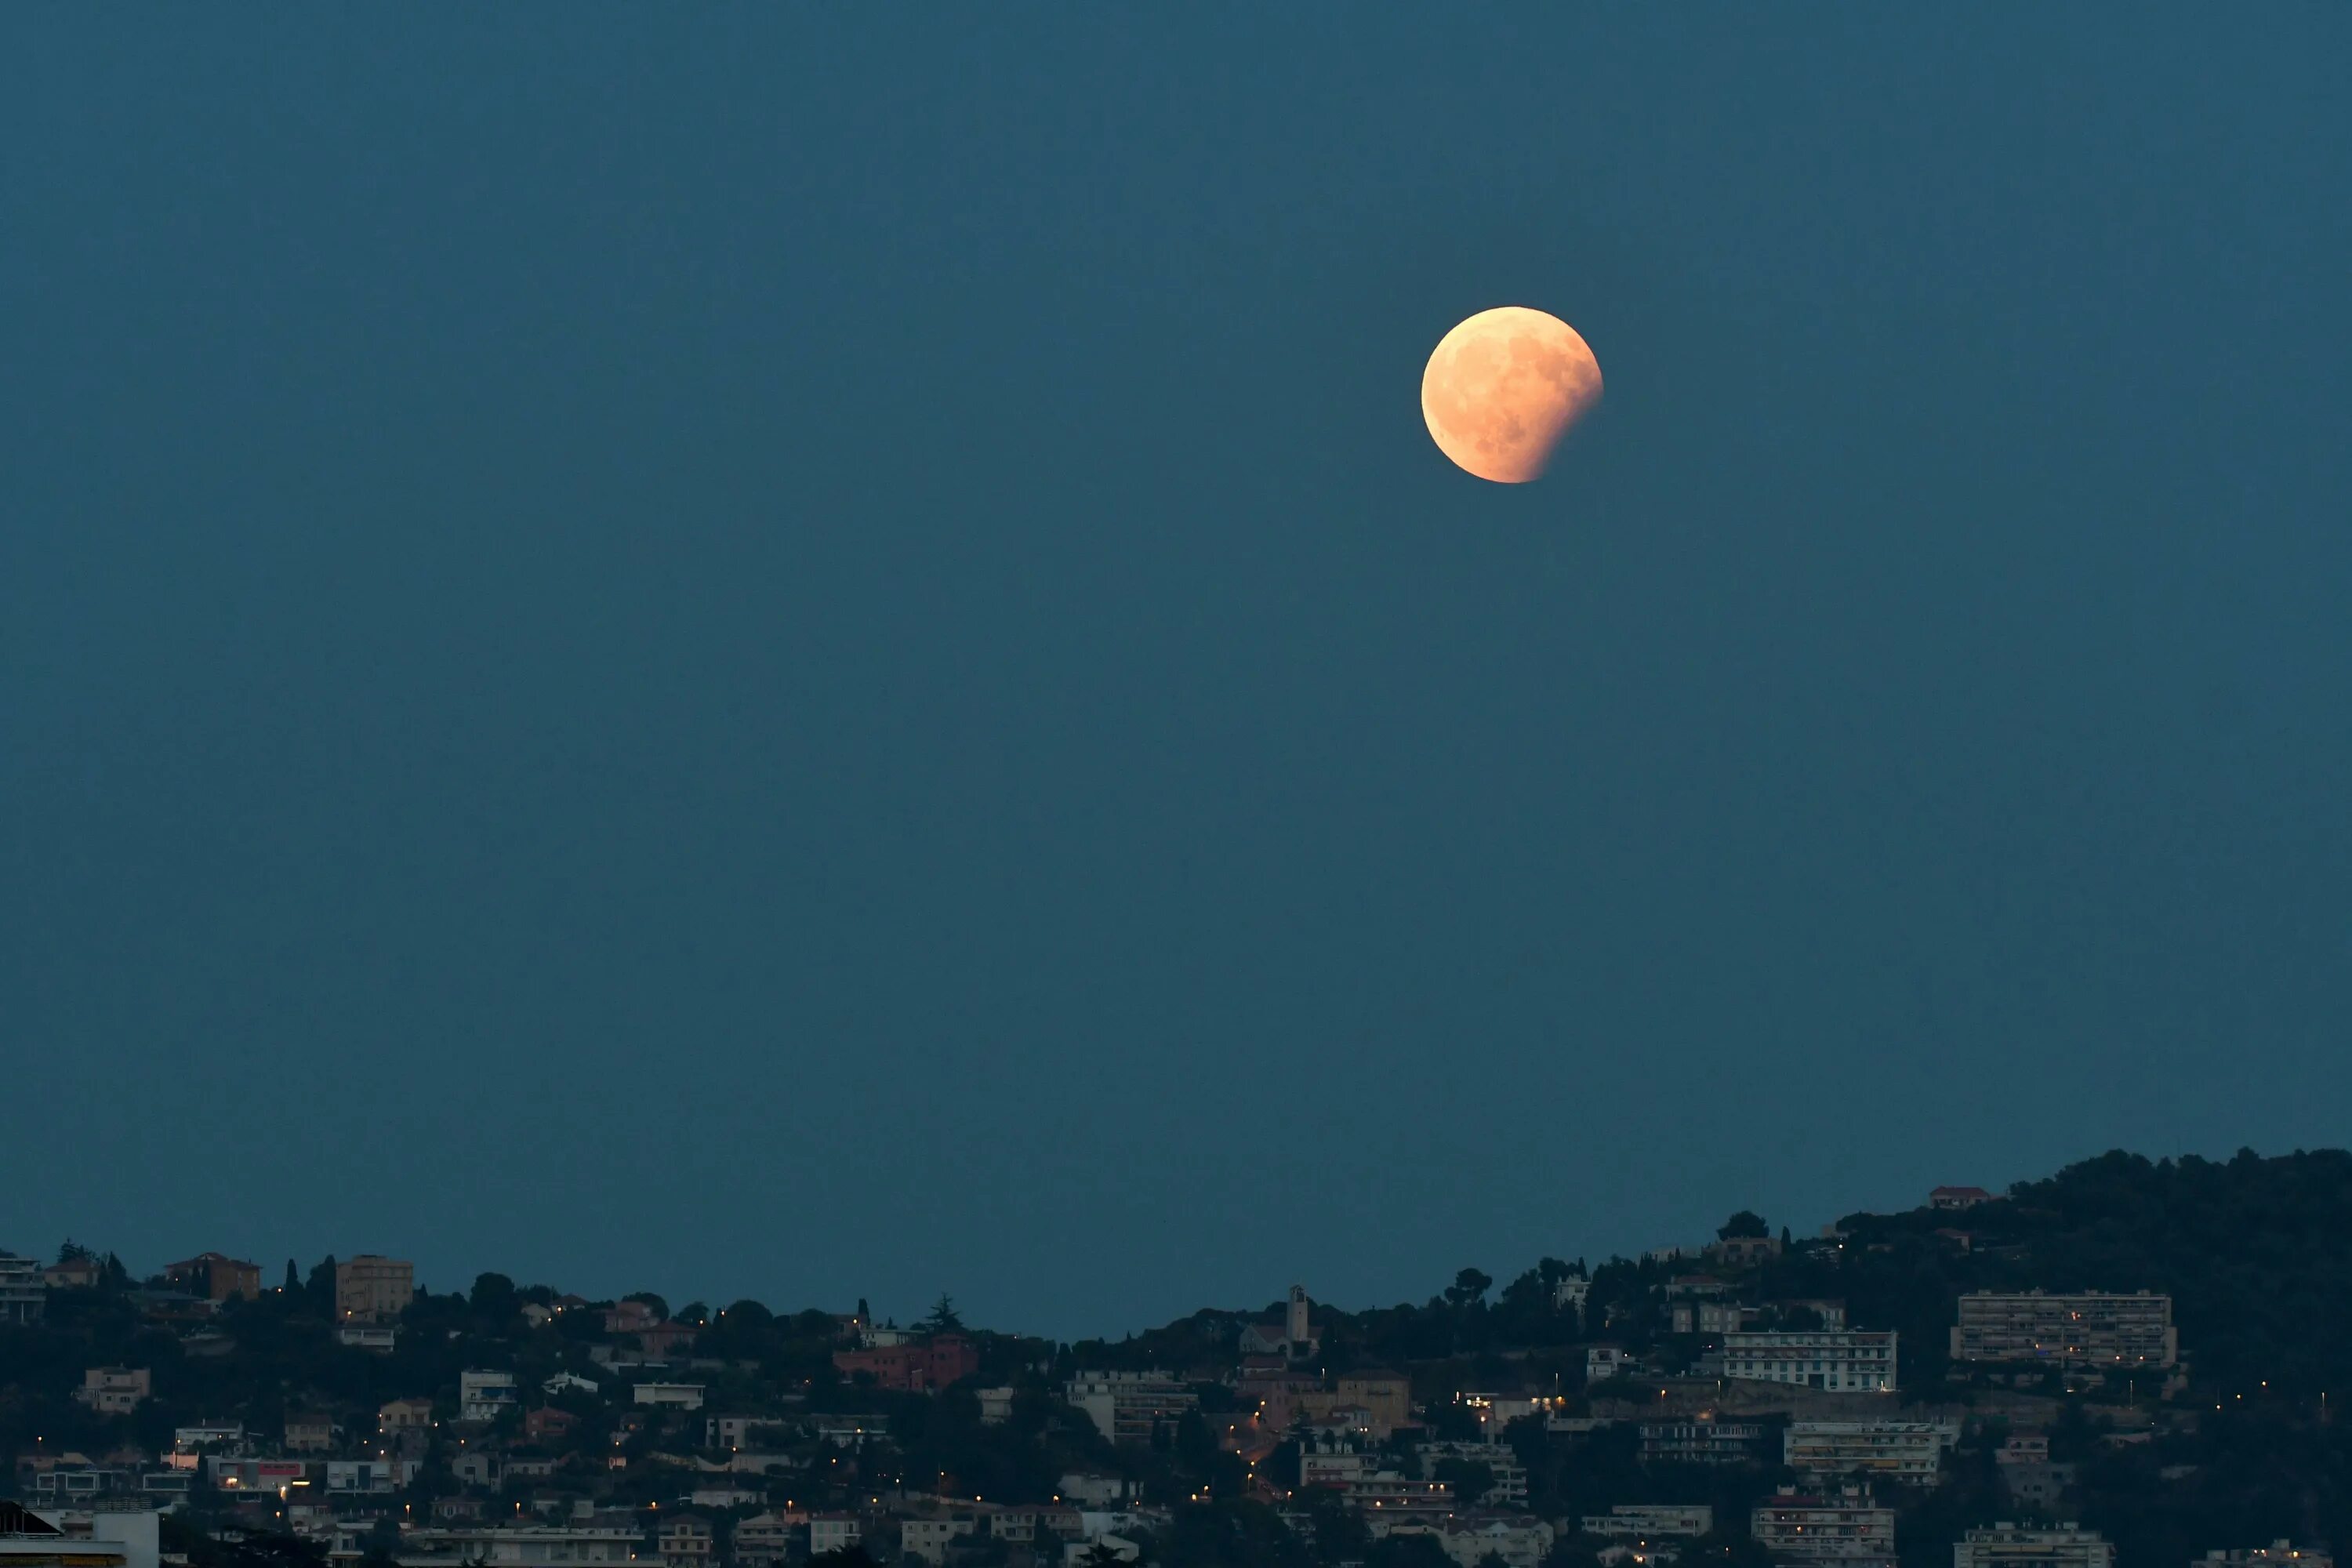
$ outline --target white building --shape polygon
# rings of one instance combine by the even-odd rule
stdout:
[[[47,1289],[40,1264],[34,1259],[0,1251],[0,1324],[28,1324],[41,1321],[45,1313]]]
[[[1184,1414],[1197,1407],[1197,1396],[1183,1384],[1163,1372],[1081,1372],[1066,1387],[1067,1403],[1089,1417],[1105,1437],[1116,1443],[1149,1444],[1159,1427],[1178,1422]]]
[[[1832,1392],[1892,1394],[1896,1386],[1896,1331],[1846,1331],[1809,1332],[1769,1331],[1729,1333],[1723,1338],[1724,1375],[1736,1380],[1769,1382]]]
[[[1635,1357],[1621,1347],[1611,1345],[1596,1345],[1587,1348],[1585,1376],[1587,1383],[1599,1383],[1619,1375],[1630,1374],[1638,1369],[1639,1363]]]
[[[647,1383],[636,1384],[633,1392],[635,1405],[693,1411],[701,1408],[705,1395],[704,1384]]]
[[[1483,1497],[1460,1500],[1468,1507],[1512,1510],[1524,1509],[1528,1500],[1528,1473],[1514,1449],[1500,1441],[1439,1441],[1416,1445],[1423,1479],[1435,1479],[1437,1467],[1447,1459],[1459,1460],[1486,1466],[1493,1477],[1491,1488]],[[1302,1454],[1302,1473],[1306,1459]]]
[[[1878,1506],[1866,1491],[1850,1488],[1835,1496],[1806,1496],[1786,1489],[1759,1506],[1751,1514],[1750,1535],[1777,1559],[1807,1563],[1832,1563],[1842,1566],[1895,1563],[1895,1510]]]
[[[327,1492],[365,1495],[390,1495],[413,1482],[423,1468],[421,1459],[381,1458],[370,1459],[324,1461],[324,1486]]]
[[[131,1414],[152,1394],[152,1372],[145,1368],[93,1368],[86,1370],[83,1387],[74,1392],[72,1397],[100,1415]]]
[[[1555,1531],[1549,1523],[1530,1516],[1473,1513],[1447,1519],[1434,1528],[1434,1537],[1448,1557],[1462,1568],[1477,1568],[1490,1557],[1499,1558],[1509,1568],[1539,1568],[1555,1542]]]
[[[828,1552],[842,1552],[863,1542],[864,1521],[860,1516],[848,1513],[817,1513],[811,1516],[809,1525],[811,1556],[820,1556]]]
[[[1791,1469],[1818,1479],[1857,1479],[1932,1486],[1938,1480],[1942,1457],[1958,1444],[1960,1426],[1954,1421],[1798,1421],[1792,1422],[1783,1433],[1783,1462]]]
[[[2070,1522],[2053,1529],[2023,1528],[2004,1521],[1988,1529],[1969,1529],[1954,1548],[1954,1568],[2113,1568],[2114,1548],[2096,1532],[2085,1531]]]
[[[160,1513],[153,1510],[103,1510],[92,1512],[47,1509],[19,1511],[7,1527],[0,1527],[0,1568],[55,1568],[62,1563],[79,1568],[158,1568]]]
[[[499,1371],[470,1370],[461,1372],[459,1388],[459,1418],[466,1422],[488,1423],[519,1405],[519,1388],[513,1373]]]

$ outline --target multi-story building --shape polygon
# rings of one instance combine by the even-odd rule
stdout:
[[[699,1516],[689,1513],[673,1516],[664,1521],[656,1532],[656,1550],[665,1568],[703,1568],[716,1561],[715,1533],[711,1523]]]
[[[316,1413],[299,1413],[287,1415],[283,1426],[282,1445],[287,1453],[324,1454],[334,1447],[334,1426],[331,1416]]]
[[[2200,1568],[2336,1568],[2332,1553],[2321,1548],[2296,1547],[2290,1540],[2281,1539],[2265,1547],[2207,1551]]]
[[[515,1374],[506,1371],[469,1370],[461,1373],[459,1389],[459,1419],[469,1422],[491,1422],[519,1405],[519,1389]]]
[[[235,1259],[216,1252],[205,1252],[198,1257],[166,1265],[163,1277],[174,1287],[217,1303],[231,1299],[257,1300],[261,1287],[261,1269],[254,1263]]]
[[[1942,1457],[1958,1442],[1959,1424],[1948,1421],[1799,1421],[1792,1422],[1783,1433],[1783,1463],[1792,1469],[1816,1479],[1861,1479],[1933,1486],[1939,1477]]]
[[[703,1405],[706,1391],[704,1384],[694,1384],[644,1383],[635,1385],[633,1391],[633,1403],[638,1405],[693,1411]]]
[[[2143,1291],[2130,1295],[2091,1292],[2065,1295],[1979,1291],[1959,1298],[1957,1322],[1950,1335],[1950,1357],[1957,1362],[2092,1367],[2173,1366],[2179,1358],[2171,1297]]]
[[[40,1321],[44,1317],[47,1289],[39,1263],[32,1259],[0,1251],[0,1324],[27,1324]]]
[[[636,1533],[626,1529],[529,1526],[503,1528],[416,1529],[402,1532],[397,1560],[405,1568],[446,1564],[451,1568],[592,1568],[629,1563],[635,1559]],[[354,1563],[363,1554],[373,1521],[361,1519],[337,1524],[331,1555],[334,1561]]]
[[[1402,1520],[1440,1520],[1454,1511],[1454,1499],[1450,1484],[1410,1479],[1393,1472],[1377,1472],[1349,1482],[1343,1491],[1346,1502],[1363,1515],[1375,1536],[1383,1535],[1390,1524]]]
[[[1728,1333],[1723,1338],[1724,1375],[1736,1380],[1769,1382],[1832,1392],[1893,1394],[1896,1381],[1896,1331],[1765,1331]]]
[[[415,1300],[414,1265],[407,1261],[364,1254],[337,1263],[335,1273],[336,1300],[340,1322],[382,1323],[397,1320]]]
[[[976,1511],[953,1510],[930,1516],[905,1518],[900,1522],[900,1548],[902,1554],[914,1556],[935,1568],[942,1568],[950,1542],[958,1539],[972,1537],[980,1531]]]
[[[1416,1454],[1423,1479],[1435,1479],[1437,1468],[1447,1460],[1459,1460],[1484,1466],[1492,1477],[1489,1489],[1482,1496],[1461,1500],[1474,1509],[1515,1510],[1525,1508],[1528,1500],[1528,1472],[1513,1448],[1499,1441],[1438,1441],[1416,1445]]]
[[[1720,1420],[1703,1415],[1685,1420],[1642,1423],[1639,1435],[1640,1457],[1644,1463],[1725,1465],[1753,1463],[1759,1458],[1766,1430],[1760,1423]]]
[[[861,1543],[864,1534],[864,1519],[856,1513],[812,1513],[809,1523],[809,1550],[812,1557],[821,1557],[827,1553],[844,1552]]]
[[[1832,1562],[1843,1565],[1895,1563],[1895,1510],[1878,1506],[1865,1490],[1849,1488],[1834,1495],[1805,1495],[1785,1488],[1751,1513],[1750,1535],[1776,1559],[1810,1563]]]
[[[1990,1528],[1967,1530],[1954,1549],[1954,1568],[2113,1568],[2115,1548],[2101,1536],[2070,1522],[2053,1529],[2024,1528],[2004,1521]]]
[[[977,1348],[966,1335],[944,1331],[924,1339],[835,1352],[833,1357],[836,1369],[848,1377],[866,1375],[880,1387],[904,1392],[932,1392],[947,1387],[978,1372],[981,1363]]]
[[[738,1568],[782,1568],[796,1554],[794,1550],[808,1524],[808,1516],[798,1510],[772,1510],[739,1521],[730,1536],[731,1555]]]
[[[1501,1561],[1508,1568],[1538,1568],[1552,1548],[1556,1533],[1549,1524],[1532,1516],[1475,1513],[1448,1517],[1435,1527],[1433,1535],[1448,1558],[1462,1568],[1478,1568],[1490,1558]]]
[[[1713,1508],[1708,1505],[1677,1504],[1622,1504],[1613,1506],[1607,1515],[1583,1517],[1579,1522],[1583,1532],[1615,1541],[1692,1538],[1707,1535],[1714,1528]]]
[[[129,1415],[152,1395],[152,1372],[145,1368],[91,1368],[85,1371],[84,1385],[71,1396],[99,1415]]]
[[[322,1467],[325,1489],[329,1493],[370,1496],[391,1495],[414,1481],[422,1469],[422,1460],[387,1457],[363,1459],[327,1460]]]
[[[1066,1387],[1067,1403],[1090,1417],[1104,1436],[1116,1443],[1150,1443],[1158,1428],[1179,1422],[1184,1414],[1197,1407],[1197,1396],[1182,1383],[1162,1372],[1081,1372]]]

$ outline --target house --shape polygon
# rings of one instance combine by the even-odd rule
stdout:
[[[793,1557],[795,1547],[809,1522],[807,1514],[797,1510],[769,1510],[743,1519],[735,1525],[730,1540],[732,1558],[738,1568],[782,1568]]]
[[[1583,1517],[1579,1523],[1583,1532],[1615,1542],[1644,1542],[1664,1540],[1692,1539],[1710,1534],[1714,1527],[1713,1507],[1703,1504],[1615,1504],[1607,1515]]]
[[[283,1447],[287,1453],[326,1453],[333,1447],[334,1426],[331,1417],[318,1414],[289,1414],[283,1427]]]
[[[983,1425],[1003,1425],[1009,1421],[1016,1392],[1013,1386],[1008,1385],[977,1390],[981,1418]]]
[[[415,1300],[414,1264],[376,1255],[362,1254],[338,1263],[335,1271],[337,1316],[339,1322],[383,1323],[397,1320]]]
[[[1068,1472],[1059,1477],[1057,1499],[1081,1507],[1100,1509],[1117,1507],[1136,1494],[1137,1483],[1119,1478],[1094,1472]]]
[[[664,1316],[650,1303],[641,1300],[623,1300],[603,1310],[602,1314],[604,1331],[609,1335],[634,1334],[653,1327],[664,1321]]]
[[[84,1254],[63,1258],[40,1271],[40,1279],[48,1290],[96,1289],[103,1278],[103,1266],[94,1258]]]
[[[633,1391],[633,1403],[638,1405],[691,1411],[699,1409],[704,1402],[705,1389],[703,1384],[658,1383],[646,1383],[636,1384]]]
[[[1933,1210],[1947,1211],[1965,1210],[1995,1200],[1996,1194],[1979,1186],[1966,1185],[1943,1185],[1931,1189],[1927,1205]]]
[[[398,1326],[348,1322],[337,1325],[336,1338],[339,1344],[376,1354],[390,1355],[397,1347]]]
[[[943,1568],[950,1542],[979,1534],[979,1519],[974,1511],[959,1510],[924,1517],[910,1517],[900,1520],[900,1549],[903,1554],[914,1556],[934,1568]]]
[[[1590,1346],[1586,1352],[1585,1381],[1590,1384],[1622,1375],[1630,1375],[1639,1370],[1638,1360],[1622,1347],[1604,1344]]]
[[[600,1394],[601,1384],[597,1381],[568,1372],[559,1373],[546,1380],[541,1385],[543,1392],[551,1396],[568,1392],[576,1392],[593,1395]]]
[[[231,1258],[217,1252],[205,1252],[197,1257],[167,1265],[163,1273],[171,1285],[215,1302],[234,1299],[257,1300],[260,1293],[261,1269],[254,1263]]]
[[[558,1443],[571,1436],[579,1428],[580,1417],[568,1411],[551,1406],[542,1406],[527,1411],[523,1419],[522,1432],[525,1442],[539,1444]]]
[[[901,1392],[937,1392],[975,1373],[981,1365],[978,1352],[971,1340],[961,1333],[948,1331],[912,1343],[835,1351],[833,1363],[845,1377],[868,1376],[877,1386]]]
[[[676,1515],[663,1521],[656,1534],[657,1551],[665,1568],[705,1568],[715,1560],[715,1534],[709,1521],[689,1513]]]
[[[73,1398],[99,1415],[126,1415],[135,1411],[140,1405],[152,1396],[152,1372],[148,1368],[91,1368],[85,1371],[83,1386],[73,1393]]]
[[[432,1404],[428,1398],[409,1397],[392,1400],[381,1406],[379,1412],[379,1426],[385,1434],[412,1429],[429,1429],[433,1425]]]
[[[863,1518],[856,1513],[813,1513],[809,1520],[809,1552],[813,1557],[831,1552],[844,1552],[861,1543],[865,1533]]]

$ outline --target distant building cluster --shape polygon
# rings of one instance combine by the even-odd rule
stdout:
[[[1369,1359],[1364,1321],[1326,1311],[1296,1285],[1265,1313],[1207,1314],[1131,1346],[1062,1346],[966,1329],[946,1300],[919,1326],[877,1322],[866,1310],[778,1317],[753,1303],[675,1311],[653,1294],[600,1301],[485,1277],[467,1297],[421,1293],[410,1261],[362,1253],[275,1285],[255,1262],[204,1251],[136,1281],[115,1261],[72,1249],[51,1264],[0,1254],[0,1331],[44,1324],[59,1292],[73,1300],[61,1325],[111,1313],[113,1356],[73,1367],[60,1436],[11,1456],[19,1503],[0,1510],[0,1568],[160,1568],[157,1518],[183,1513],[208,1529],[285,1531],[316,1544],[334,1568],[786,1568],[849,1552],[929,1568],[1167,1561],[1185,1510],[1250,1499],[1306,1543],[1336,1509],[1374,1542],[1417,1538],[1463,1568],[1543,1568],[1570,1548],[1612,1567],[1663,1565],[1732,1533],[1794,1568],[1895,1568],[1898,1524],[1952,1479],[1957,1457],[1997,1478],[2008,1518],[1979,1518],[1952,1538],[1953,1568],[2115,1568],[2110,1542],[2067,1514],[2081,1464],[2051,1443],[2057,1415],[2119,1384],[2116,1441],[2160,1429],[2186,1375],[2169,1297],[2147,1291],[1972,1290],[1952,1297],[1948,1356],[1909,1383],[1896,1331],[1857,1321],[1833,1288],[1854,1244],[1842,1231],[1799,1242],[1740,1215],[1715,1242],[1591,1269],[1552,1263],[1496,1296],[1474,1270],[1422,1313],[1433,1354]],[[1567,1510],[1547,1468],[1598,1443],[1646,1477],[1637,1494]],[[1938,1186],[1919,1212],[1924,1245],[1966,1249],[1994,1194]],[[2335,1568],[2324,1548],[2287,1542],[2217,1545],[2185,1568]],[[1021,1447],[1053,1485],[993,1498],[960,1471],[992,1445]],[[1495,1324],[1510,1313],[1540,1333],[1475,1363],[1450,1350],[1449,1322]],[[224,1379],[270,1355],[286,1394],[237,1398]],[[1471,1380],[1472,1363],[1514,1374]]]

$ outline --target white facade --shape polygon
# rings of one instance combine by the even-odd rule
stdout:
[[[2113,1568],[2114,1548],[2098,1534],[2068,1522],[2054,1529],[2021,1528],[2011,1523],[2000,1523],[1989,1529],[1969,1529],[1954,1547],[1954,1568]]]
[[[1750,1536],[1777,1559],[1811,1563],[1893,1563],[1895,1559],[1895,1510],[1878,1506],[1865,1492],[1850,1491],[1837,1497],[1809,1497],[1784,1492],[1760,1504],[1751,1514]]]
[[[404,1531],[394,1560],[404,1568],[457,1568],[460,1565],[487,1564],[493,1568],[581,1568],[584,1565],[624,1564],[635,1561],[636,1534],[627,1530],[521,1527]],[[368,1523],[355,1522],[338,1526],[331,1557],[348,1562],[361,1557]]]
[[[494,1421],[504,1412],[517,1407],[519,1403],[518,1384],[514,1373],[499,1371],[469,1370],[461,1373],[459,1389],[459,1418],[463,1421],[483,1423]]]
[[[1737,1380],[1767,1382],[1832,1392],[1893,1394],[1896,1382],[1896,1331],[1847,1331],[1807,1332],[1764,1331],[1730,1333],[1724,1337],[1723,1355],[1725,1376]]]
[[[45,1313],[47,1288],[39,1264],[34,1259],[0,1252],[0,1323],[27,1324],[40,1321]]]
[[[817,1514],[811,1517],[809,1524],[811,1556],[816,1556],[834,1552],[845,1551],[863,1540],[863,1520],[855,1514]]]
[[[633,1394],[634,1403],[640,1405],[692,1410],[699,1409],[704,1402],[705,1385],[697,1384],[649,1383],[635,1385]]]
[[[1162,1372],[1082,1372],[1066,1387],[1067,1403],[1091,1419],[1104,1436],[1113,1442],[1148,1444],[1160,1426],[1172,1424],[1197,1406],[1197,1398],[1185,1384]]]
[[[1843,1421],[1800,1421],[1791,1422],[1783,1434],[1783,1463],[1800,1473],[1821,1479],[1859,1478],[1930,1486],[1937,1482],[1942,1457],[1957,1445],[1960,1430],[1958,1422]]]

